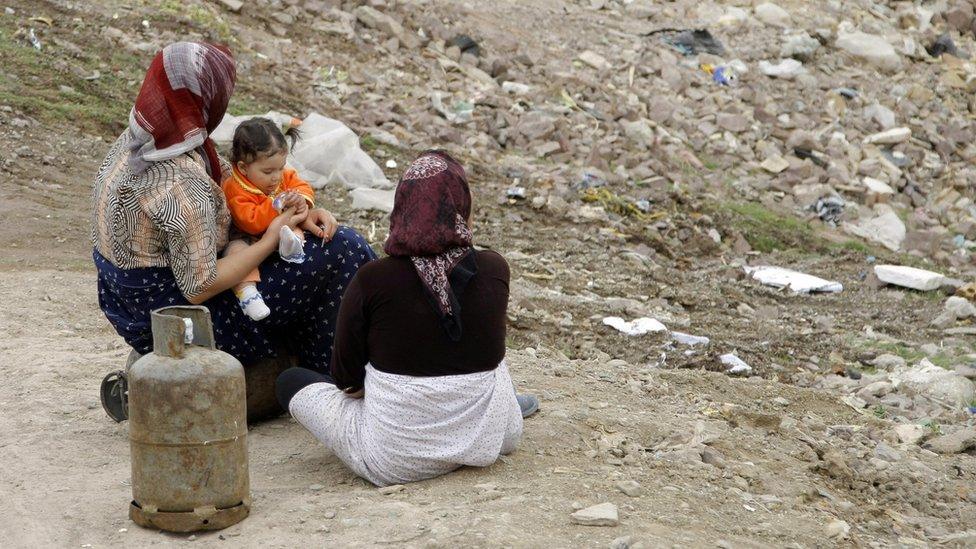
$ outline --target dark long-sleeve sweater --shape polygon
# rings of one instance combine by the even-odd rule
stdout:
[[[510,270],[503,256],[491,251],[479,251],[474,253],[478,272],[469,282],[459,298],[463,334],[458,342],[451,341],[442,327],[439,319],[409,258],[385,258],[371,262],[360,268],[343,295],[338,316],[331,366],[332,374],[340,389],[363,387],[366,363],[383,372],[413,376],[434,376],[455,375],[494,370],[505,356],[506,313],[509,291]]]

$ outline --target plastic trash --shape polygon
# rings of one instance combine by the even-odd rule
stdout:
[[[736,82],[738,78],[735,72],[731,67],[723,66],[719,66],[717,67],[710,64],[701,64],[701,69],[712,77],[712,81],[720,85],[729,86]]]
[[[30,43],[36,50],[41,51],[42,49],[42,44],[40,40],[37,36],[34,28],[30,28],[27,34],[27,38]]]
[[[932,44],[926,46],[926,50],[929,55],[936,58],[946,53],[955,57],[961,57],[956,46],[948,33],[944,33],[934,40]]]
[[[729,353],[720,356],[719,359],[721,363],[729,367],[726,371],[727,374],[734,375],[744,375],[752,372],[752,367],[734,354],[733,353]]]
[[[822,221],[832,226],[836,226],[844,212],[846,206],[846,202],[838,196],[826,196],[818,199],[817,202],[810,206],[810,210],[816,213]]]
[[[462,54],[470,54],[476,56],[480,56],[480,46],[474,39],[467,35],[463,34],[459,34],[446,43],[448,47],[456,46],[461,50]]]
[[[761,266],[755,267],[745,266],[744,271],[754,279],[765,285],[777,288],[788,288],[797,294],[816,293],[833,293],[840,292],[844,289],[841,283],[827,280],[811,275],[783,268],[771,266]]]
[[[612,316],[603,319],[603,324],[616,329],[621,332],[631,336],[638,336],[658,332],[667,331],[667,328],[660,322],[652,318],[646,317],[641,317],[628,322],[619,317]]]
[[[700,53],[707,53],[721,56],[725,54],[725,47],[706,29],[685,30],[671,29],[661,29],[644,34],[648,36],[658,34],[664,34],[660,40],[687,56],[696,55]]]
[[[525,187],[518,186],[514,186],[507,189],[506,193],[506,197],[509,199],[521,200],[526,198],[526,191]]]
[[[376,210],[388,213],[392,211],[394,204],[395,194],[395,190],[376,189],[366,188],[358,188],[350,191],[349,195],[352,200],[351,208],[358,210]]]
[[[461,124],[469,122],[473,119],[474,104],[467,101],[457,101],[450,109],[444,105],[444,93],[437,91],[433,91],[430,96],[431,104],[435,111],[442,115],[446,119],[453,124]]]
[[[680,332],[676,332],[672,331],[670,335],[674,341],[680,344],[689,346],[706,345],[710,344],[710,338],[702,336],[697,336]]]
[[[301,137],[288,156],[288,164],[298,171],[299,175],[309,182],[311,186],[318,189],[330,184],[339,184],[347,188],[392,188],[393,184],[387,179],[379,165],[360,148],[359,137],[341,122],[315,113],[300,121],[289,115],[273,111],[262,115],[226,116],[210,136],[220,146],[227,147],[232,141],[234,132],[239,124],[245,120],[259,116],[271,119],[284,127],[299,121],[301,125]]]
[[[321,188],[328,184],[337,183],[351,189],[362,188],[390,188],[394,185],[387,179],[382,170],[360,147],[358,136],[341,122],[328,118],[317,113],[312,113],[302,122],[302,137],[292,151],[291,157],[294,161],[296,169],[316,188]]]
[[[776,64],[765,60],[759,62],[759,68],[761,72],[767,76],[785,79],[791,79],[802,73],[805,69],[800,61],[791,58],[779,60]]]
[[[594,188],[602,187],[606,185],[607,181],[598,175],[591,173],[584,173],[581,179],[577,185],[577,189],[584,190]]]

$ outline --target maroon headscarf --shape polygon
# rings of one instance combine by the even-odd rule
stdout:
[[[167,46],[154,57],[130,114],[129,129],[131,139],[129,163],[132,173],[140,174],[153,162],[174,158],[200,147],[206,159],[208,172],[215,181],[220,182],[221,172],[216,149],[209,135],[219,124],[225,113],[235,86],[236,70],[232,55],[226,47],[205,43],[179,42]]]
[[[477,271],[472,248],[472,237],[467,221],[471,212],[471,196],[464,168],[446,152],[433,150],[422,153],[405,171],[398,184],[390,220],[390,234],[384,246],[385,251],[389,256],[410,257],[431,302],[440,317],[442,325],[453,342],[461,339],[461,328],[459,296],[470,279]]]

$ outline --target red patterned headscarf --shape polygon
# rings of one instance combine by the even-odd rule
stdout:
[[[236,70],[232,55],[227,48],[206,43],[178,42],[165,47],[152,61],[130,115],[129,130],[131,138],[129,164],[133,173],[139,174],[146,170],[151,162],[171,159],[201,147],[207,161],[207,171],[216,182],[221,180],[221,171],[216,149],[209,135],[219,124],[225,113],[235,86]]]
[[[383,248],[389,256],[409,256],[416,270],[448,336],[454,341],[460,340],[461,330],[459,296],[470,279],[477,271],[472,248],[472,235],[467,223],[471,210],[471,196],[464,169],[457,161],[445,152],[436,150],[422,153],[407,169],[402,176],[396,190],[393,210],[390,219],[390,234]]]

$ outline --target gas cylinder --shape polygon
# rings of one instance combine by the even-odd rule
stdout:
[[[250,507],[244,370],[238,360],[226,353],[216,350],[209,310],[201,306],[173,306],[152,311],[153,352],[138,359],[128,371],[128,402],[133,497],[128,516],[141,526],[176,532],[221,529],[236,523],[248,515]]]

